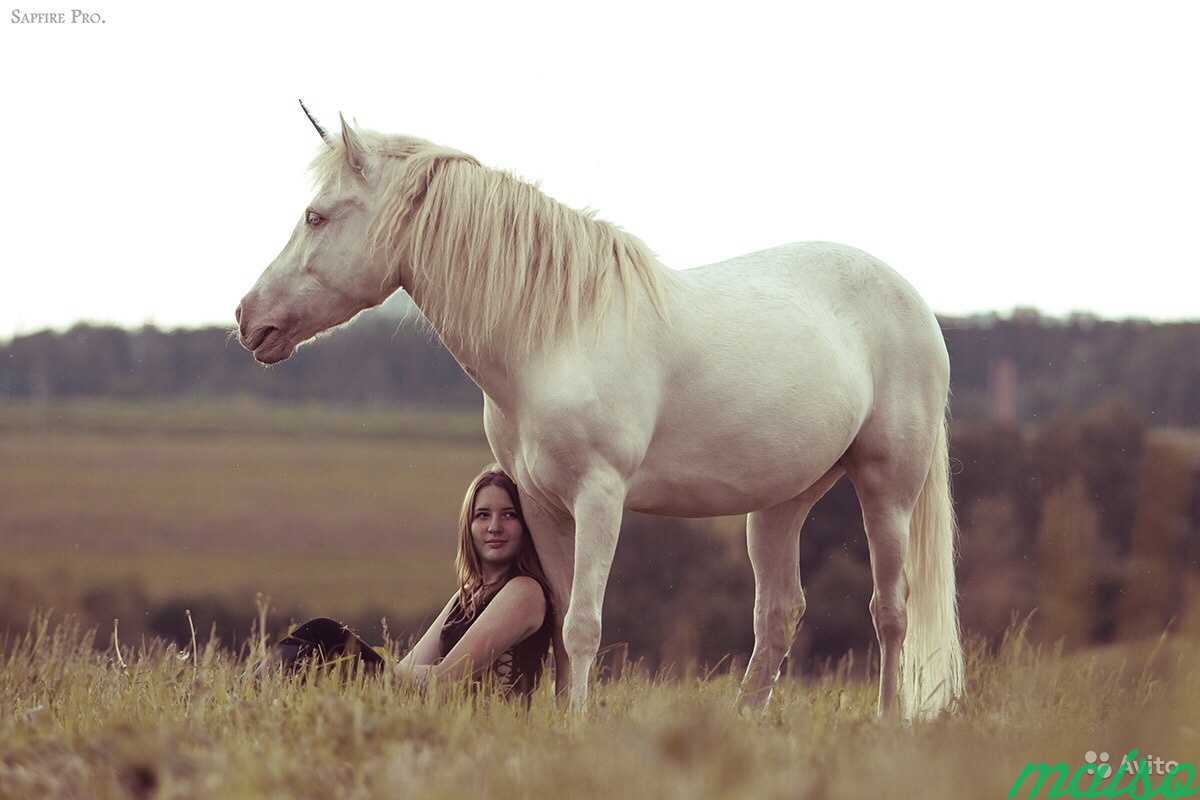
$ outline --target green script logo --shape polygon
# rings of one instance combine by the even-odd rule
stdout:
[[[1200,786],[1196,782],[1196,769],[1190,764],[1181,762],[1166,771],[1161,782],[1155,787],[1151,777],[1151,762],[1147,760],[1139,761],[1137,748],[1126,754],[1123,764],[1137,764],[1137,770],[1114,770],[1107,765],[1096,766],[1089,764],[1082,765],[1072,773],[1066,763],[1028,763],[1018,776],[1007,796],[1011,800],[1020,796],[1020,791],[1029,783],[1025,797],[1033,800],[1041,796],[1043,788],[1047,789],[1045,797],[1051,800],[1058,798],[1128,798],[1132,800],[1147,800],[1154,797],[1173,798],[1185,798],[1200,794]],[[1119,783],[1131,773],[1133,778],[1124,786]],[[1054,782],[1047,787],[1047,783],[1052,777]]]

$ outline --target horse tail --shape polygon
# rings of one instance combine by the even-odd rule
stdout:
[[[955,549],[956,523],[950,490],[948,441],[950,420],[944,416],[937,432],[932,462],[913,512],[905,571],[909,589],[907,605],[908,625],[901,657],[899,697],[903,719],[934,717],[963,694],[965,689],[964,660],[959,630],[955,570]]]

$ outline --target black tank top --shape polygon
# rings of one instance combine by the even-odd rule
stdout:
[[[542,624],[538,630],[499,655],[493,662],[489,671],[490,677],[504,693],[514,696],[522,696],[528,701],[539,683],[543,667],[543,660],[551,641],[553,617],[551,611],[549,595],[544,584],[542,589],[546,602],[546,613]],[[503,586],[514,576],[510,576],[495,590],[478,602],[474,616],[467,618],[457,593],[440,634],[441,658],[445,657],[458,642]]]

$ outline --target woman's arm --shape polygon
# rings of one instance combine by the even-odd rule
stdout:
[[[465,674],[468,667],[474,675],[487,669],[497,656],[523,640],[541,627],[547,611],[545,598],[540,583],[527,576],[518,576],[510,579],[440,663],[429,668],[425,677],[454,678]]]
[[[433,664],[437,662],[441,655],[440,649],[441,645],[440,640],[441,630],[452,608],[457,592],[452,595],[443,609],[411,651],[400,661],[396,668],[397,673],[409,671],[414,667]]]

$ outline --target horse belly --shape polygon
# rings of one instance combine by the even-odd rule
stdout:
[[[639,512],[682,517],[704,517],[740,514],[769,507],[801,494],[837,464],[857,434],[863,415],[849,403],[817,400],[799,407],[781,408],[762,403],[754,408],[727,407],[719,414],[686,415],[694,422],[656,437],[629,485],[626,507]]]

